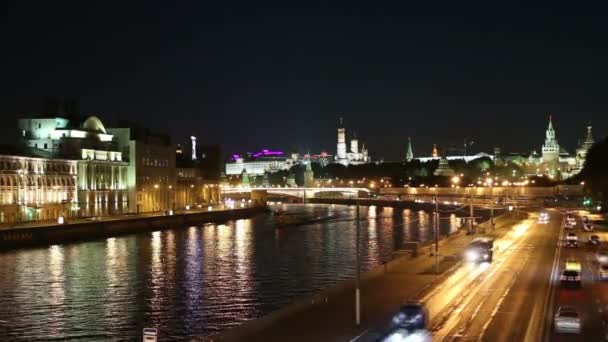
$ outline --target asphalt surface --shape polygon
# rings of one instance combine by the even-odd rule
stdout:
[[[508,232],[495,240],[494,247],[494,259],[492,263],[474,264],[464,262],[455,267],[442,281],[417,299],[425,304],[431,318],[430,330],[433,341],[462,341],[466,340],[487,341],[537,341],[541,340],[545,310],[549,301],[550,277],[558,240],[561,218],[559,211],[554,211],[548,225],[537,224],[536,214],[527,219],[517,221],[509,227]],[[371,341],[379,335],[372,330],[355,340],[360,341]]]
[[[513,227],[512,232],[495,241],[495,253],[493,262],[479,265],[465,263],[455,279],[447,279],[451,284],[425,301],[430,311],[435,313],[432,319],[431,329],[434,341],[461,341],[465,340],[488,341],[537,341],[541,339],[546,305],[549,300],[549,281],[557,245],[561,220],[561,215],[553,210],[549,224],[539,224],[535,215]],[[451,292],[456,292],[457,296],[452,299]]]
[[[553,315],[559,306],[571,306],[577,309],[581,319],[581,334],[559,334],[554,331],[551,326],[545,340],[550,341],[605,341],[608,330],[608,281],[599,281],[598,270],[599,265],[595,257],[596,249],[608,249],[608,232],[583,232],[581,217],[577,215],[576,226],[571,230],[565,230],[562,234],[562,242],[569,231],[577,233],[579,241],[579,248],[568,248],[562,245],[560,255],[559,274],[564,270],[566,259],[575,259],[581,262],[582,268],[581,272],[582,284],[581,288],[567,288],[555,281],[555,294],[552,309]],[[594,247],[586,243],[590,235],[600,235],[601,246]]]

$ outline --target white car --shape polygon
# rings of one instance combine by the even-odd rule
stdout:
[[[599,250],[601,251],[597,251],[595,255],[597,260],[599,264],[608,264],[608,251],[604,250]]]
[[[572,333],[579,334],[581,330],[581,325],[580,318],[578,312],[574,308],[566,306],[562,306],[558,308],[558,309],[554,319],[554,325],[556,333]]]
[[[566,237],[566,247],[578,247],[578,238],[576,234],[574,233],[568,233]]]
[[[594,230],[594,229],[593,225],[589,223],[585,223],[583,226],[583,230],[586,231],[590,232]]]

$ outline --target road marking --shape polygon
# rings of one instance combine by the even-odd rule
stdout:
[[[558,270],[562,244],[562,239],[564,231],[564,225],[560,223],[560,228],[556,248],[556,252],[554,255],[553,265],[549,280],[549,290],[546,295],[544,299],[544,307],[546,312],[545,316],[540,317],[545,319],[544,326],[541,332],[541,339],[544,335],[543,341],[548,342],[549,340],[552,323],[553,309],[553,305],[555,294],[556,283],[558,278],[559,272]],[[562,220],[563,223],[563,217]]]
[[[495,307],[487,321],[482,328],[480,333],[479,336],[478,341],[482,340],[485,333],[493,319],[497,313],[502,304],[502,303],[507,296],[514,285],[517,278],[520,272],[517,272],[517,273],[512,279],[502,296],[499,299],[495,306]]]
[[[362,333],[357,336],[349,341],[350,342],[354,342],[356,341],[369,331],[369,329],[365,329]]]

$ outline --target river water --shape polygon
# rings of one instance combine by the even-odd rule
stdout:
[[[0,340],[70,339],[75,340],[135,340],[144,327],[157,327],[161,340],[182,340],[197,337],[207,337],[280,308],[299,298],[355,275],[355,207],[327,205],[283,205],[275,206],[301,217],[333,217],[325,221],[276,229],[270,214],[262,214],[255,217],[226,223],[177,228],[90,241],[0,252]],[[393,251],[400,248],[404,241],[425,241],[433,239],[432,216],[422,211],[371,206],[361,208],[361,270],[367,270],[391,259]],[[447,219],[439,221],[442,234],[455,231],[461,222],[455,215],[443,214]]]

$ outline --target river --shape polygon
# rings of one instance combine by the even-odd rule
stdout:
[[[194,337],[207,337],[268,313],[284,306],[296,299],[355,276],[355,207],[331,205],[280,205],[272,208],[280,208],[301,217],[334,217],[325,221],[276,229],[270,213],[223,224],[209,224],[128,235],[98,240],[0,252],[0,340],[72,339],[77,340],[135,340],[144,327],[157,327],[161,340],[182,340]],[[370,206],[361,208],[361,268],[367,270],[391,259],[393,252],[401,247],[404,241],[427,241],[433,239],[432,217],[423,211]],[[439,220],[442,234],[455,231],[461,222],[454,214],[442,214],[447,220]]]

